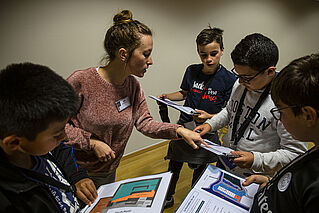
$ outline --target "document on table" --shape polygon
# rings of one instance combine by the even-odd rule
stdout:
[[[194,109],[190,107],[179,105],[172,101],[166,98],[163,99],[155,97],[156,96],[148,96],[151,98],[162,103],[174,108],[189,115],[191,115],[200,114],[194,110],[196,109]]]
[[[233,174],[216,167],[210,164],[186,196],[176,211],[176,213],[238,213],[245,213],[249,212],[252,206],[253,202],[254,196],[257,192],[259,188],[258,184],[253,183],[248,186],[243,186],[242,183],[246,180]]]
[[[173,173],[167,172],[158,174],[128,179],[109,184],[103,185],[98,189],[98,197],[95,201],[91,206],[87,206],[80,212],[85,213],[117,213],[121,212],[134,213],[151,213],[162,212],[164,202],[172,174]]]

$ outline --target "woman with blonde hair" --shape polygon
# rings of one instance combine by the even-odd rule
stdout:
[[[194,143],[202,141],[199,134],[186,129],[180,125],[174,124],[162,123],[154,120],[148,109],[144,94],[140,84],[135,77],[143,77],[149,66],[153,64],[151,55],[153,47],[152,32],[146,25],[132,18],[132,13],[128,10],[124,10],[115,15],[113,19],[114,23],[107,31],[105,36],[104,45],[107,63],[105,66],[88,68],[88,69],[75,71],[67,80],[74,88],[81,100],[81,106],[78,113],[66,127],[66,132],[69,139],[68,144],[72,145],[75,149],[75,156],[78,163],[88,170],[90,176],[97,187],[103,184],[114,182],[116,170],[123,155],[126,145],[134,127],[143,134],[149,137],[156,138],[174,139],[182,136],[194,149],[199,147]]]

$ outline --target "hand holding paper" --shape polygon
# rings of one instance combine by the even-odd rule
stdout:
[[[251,168],[252,165],[254,160],[254,156],[251,152],[243,151],[235,151],[231,153],[234,154],[238,156],[237,158],[233,159],[234,164],[240,167],[241,168]]]
[[[76,190],[76,194],[78,198],[84,202],[85,204],[90,205],[94,202],[97,197],[97,192],[94,184],[92,180],[88,178],[85,178],[75,183]]]
[[[265,187],[269,180],[270,179],[266,176],[262,175],[252,175],[248,177],[247,177],[245,181],[241,184],[244,186],[247,186],[253,183],[261,184],[260,187],[261,189]]]
[[[195,132],[190,130],[183,127],[179,127],[176,131],[177,131],[177,135],[178,133],[192,148],[197,149],[198,149],[197,143],[202,145],[203,138],[202,140],[201,135]]]
[[[198,126],[192,131],[196,131],[196,132],[200,133],[201,137],[202,136],[211,131],[211,126],[209,124],[205,123],[203,124]]]
[[[212,118],[213,115],[208,113],[207,112],[203,110],[195,109],[195,110],[198,114],[193,115],[193,119],[197,122],[199,123],[203,123],[208,119]]]

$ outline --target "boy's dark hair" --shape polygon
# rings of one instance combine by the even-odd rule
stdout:
[[[280,100],[285,104],[289,106],[301,106],[299,107],[293,107],[292,109],[295,115],[300,114],[302,106],[311,106],[319,112],[319,96],[318,98],[319,90],[319,54],[313,54],[296,59],[288,65],[277,75],[273,81],[271,91],[271,95],[274,102],[276,103]]]
[[[60,76],[47,67],[30,63],[21,63],[19,64],[13,64],[9,65],[4,69],[0,71],[0,139],[13,134],[20,137],[25,137],[29,140],[34,140],[38,133],[46,129],[51,122],[62,121],[72,116],[76,113],[78,106],[78,98],[71,85]]]
[[[220,49],[223,50],[223,30],[222,30],[218,28],[211,28],[209,25],[209,28],[205,29],[202,30],[198,35],[196,39],[196,42],[197,46],[202,46],[206,45],[215,41],[220,45]]]
[[[272,40],[265,36],[259,33],[254,33],[247,36],[238,43],[235,48],[231,53],[231,57],[234,64],[248,66],[253,69],[257,71],[267,70],[266,69],[277,64],[279,55],[278,47],[276,45]]]

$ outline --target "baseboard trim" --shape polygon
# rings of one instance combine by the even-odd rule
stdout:
[[[126,160],[125,159],[137,156],[154,149],[167,145],[169,142],[169,140],[165,140],[167,141],[162,141],[156,144],[152,145],[149,146],[133,152],[127,154],[122,157],[122,160]]]

